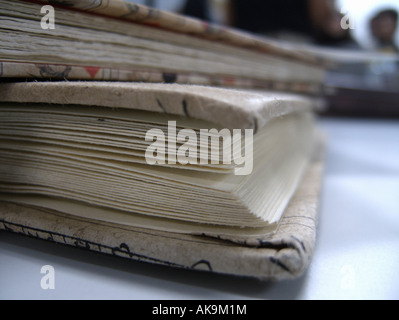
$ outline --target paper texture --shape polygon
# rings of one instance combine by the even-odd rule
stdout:
[[[303,275],[311,260],[315,245],[318,216],[318,205],[323,166],[323,148],[321,147],[314,158],[281,221],[278,230],[274,235],[240,243],[233,243],[216,237],[185,235],[169,232],[156,231],[149,229],[120,226],[116,224],[92,221],[63,214],[49,210],[0,202],[0,229],[54,242],[129,259],[179,268],[198,270],[247,277],[252,277],[264,280],[279,280],[292,279]]]

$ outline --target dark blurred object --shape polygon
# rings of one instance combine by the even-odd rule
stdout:
[[[385,52],[399,52],[399,49],[395,43],[394,38],[395,34],[398,24],[398,12],[393,9],[387,9],[382,11],[381,11],[372,18],[370,22],[370,26],[371,32],[376,42],[377,50]]]
[[[238,28],[256,33],[267,33],[279,31],[293,31],[297,33],[310,34],[312,30],[307,1],[299,0],[286,1],[272,0],[267,1],[261,0],[231,0],[234,14],[233,21],[233,25]]]
[[[181,11],[182,14],[205,21],[209,21],[211,20],[210,9],[207,0],[186,0],[184,5]]]
[[[334,0],[231,0],[233,21],[232,25],[237,28],[255,33],[274,36],[284,33],[289,34],[300,39],[301,37],[308,42],[320,45],[346,47],[357,47],[356,43],[351,37],[349,30],[341,28],[341,22],[343,15],[336,10]]]
[[[399,118],[399,92],[386,92],[362,89],[346,88],[334,88],[335,92],[331,95],[327,95],[328,110],[322,115],[345,117],[368,118]]]
[[[230,26],[235,28],[257,34],[288,40],[311,43],[328,46],[351,47],[358,47],[357,43],[353,40],[348,29],[341,28],[341,21],[344,16],[335,9],[335,0],[229,0],[225,14],[228,18],[226,23]],[[181,12],[182,14],[212,22],[211,15],[211,8],[207,0],[186,0]]]

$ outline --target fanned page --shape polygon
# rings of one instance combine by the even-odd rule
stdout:
[[[161,231],[148,227],[140,228],[136,226],[122,225],[117,221],[107,222],[78,215],[80,208],[68,202],[68,209],[75,211],[77,215],[65,214],[59,211],[43,208],[43,201],[49,198],[40,199],[36,205],[18,204],[8,202],[0,202],[0,229],[32,237],[113,256],[176,268],[180,268],[247,277],[252,277],[263,280],[285,280],[301,277],[311,262],[315,245],[318,216],[318,202],[323,169],[323,149],[322,144],[315,150],[315,154],[286,210],[277,230],[271,234],[266,232],[258,237],[240,237],[236,234],[226,237],[209,235],[203,233],[181,234],[182,226],[175,225],[177,232],[170,232],[174,229],[164,221],[160,222]],[[170,228],[165,232],[165,226]],[[87,212],[85,207],[82,212]]]
[[[58,211],[65,212],[65,200],[78,201],[84,205],[98,207],[88,210],[79,209],[75,212],[86,212],[91,218],[134,225],[140,221],[141,226],[150,224],[149,217],[182,221],[182,232],[203,232],[228,236],[258,236],[275,229],[306,168],[314,143],[314,131],[311,113],[313,100],[298,96],[192,86],[133,84],[118,87],[114,84],[65,82],[61,83],[15,83],[0,85],[1,115],[1,192],[17,194],[23,203],[34,205],[38,203],[31,195],[47,196],[60,199]],[[256,130],[250,157],[244,157],[242,163],[202,163],[201,154],[185,156],[186,163],[156,163],[149,166],[146,152],[152,142],[146,141],[144,133],[154,129],[167,133],[161,142],[170,143],[169,128],[171,120],[177,125],[176,130],[189,129],[206,143],[207,155],[223,155],[226,145],[220,143],[215,147],[209,144],[209,136],[201,136],[201,130],[229,128]],[[248,144],[233,138],[232,143],[241,142],[237,153],[246,155]],[[80,97],[81,89],[86,95],[86,105],[76,106],[75,98],[84,103]],[[183,110],[172,111],[177,100],[185,101]],[[92,107],[108,101],[119,104],[123,108],[113,105]],[[250,168],[247,175],[237,175],[236,171]],[[101,89],[101,94],[91,94],[90,89]],[[186,140],[176,147],[190,147]],[[56,201],[45,202],[54,210]],[[110,100],[117,89],[118,100]],[[170,222],[169,227],[176,231],[176,225]],[[162,223],[157,222],[152,226],[157,229]],[[212,112],[212,122],[207,118]],[[111,210],[107,218],[106,209]],[[188,223],[198,224],[191,227]]]
[[[148,8],[139,6],[135,15],[124,15],[126,21],[105,17],[101,1],[94,9],[96,13],[98,9],[102,15],[87,14],[91,9],[85,6],[83,11],[70,10],[66,7],[57,7],[57,28],[50,30],[42,30],[41,24],[40,4],[21,1],[13,1],[1,0],[0,13],[1,28],[0,33],[0,59],[2,71],[1,76],[7,78],[16,78],[104,80],[162,82],[231,86],[283,90],[296,92],[317,93],[324,75],[324,65],[295,56],[291,56],[295,50],[288,50],[265,42],[264,46],[271,47],[265,51],[254,50],[244,47],[226,44],[228,41],[212,41],[202,37],[196,37],[184,31],[178,32],[162,28],[156,28],[137,23],[139,18],[150,12]],[[118,1],[109,1],[107,8],[114,14],[119,11],[110,9],[114,3],[119,7],[123,7],[126,3]],[[196,20],[180,17],[184,22],[181,27],[199,24]],[[170,15],[161,11],[157,16],[161,22]],[[123,15],[123,11],[117,14]],[[180,16],[171,15],[176,18]]]

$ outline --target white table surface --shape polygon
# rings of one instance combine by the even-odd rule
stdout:
[[[399,299],[399,121],[365,120],[351,120],[324,118],[319,121],[320,125],[329,136],[326,167],[320,206],[320,220],[316,248],[312,263],[305,275],[298,280],[275,283],[266,283],[250,280],[178,270],[105,256],[0,231],[0,299],[200,299],[395,299]],[[40,271],[43,265],[52,265],[55,271],[55,290],[43,290],[39,284],[43,275]]]

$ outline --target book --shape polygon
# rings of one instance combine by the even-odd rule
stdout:
[[[193,19],[118,0],[104,1],[49,1],[54,6],[54,29],[42,29],[42,20],[45,16],[40,10],[47,1],[14,1],[0,0],[0,18],[2,29],[0,36],[0,57],[1,77],[6,78],[39,79],[161,82],[258,88],[316,94],[320,92],[324,71],[323,64],[314,56],[290,49],[269,40],[265,41],[252,35],[209,24]]]
[[[269,280],[291,279],[302,275],[310,263],[316,239],[317,212],[323,164],[323,141],[315,124],[314,111],[320,104],[318,93],[322,83],[323,65],[313,55],[303,55],[290,48],[233,30],[208,26],[200,21],[119,1],[80,1],[56,2],[57,32],[40,30],[40,8],[46,1],[0,1],[4,26],[0,39],[3,43],[0,53],[3,80],[0,84],[0,229],[126,258],[177,267]],[[127,77],[97,78],[99,70],[112,70]],[[139,71],[156,76],[141,80],[130,76]],[[226,77],[234,79],[226,85]]]
[[[320,178],[320,162],[315,162],[316,169],[310,169],[317,139],[312,116],[313,99],[290,94],[275,94],[208,87],[155,84],[77,82],[30,82],[26,83],[4,83],[0,85],[1,115],[1,169],[0,199],[8,205],[2,207],[2,229],[16,230],[20,227],[30,234],[55,234],[71,237],[80,221],[85,221],[89,229],[80,234],[79,239],[111,247],[109,240],[115,245],[115,239],[101,239],[91,233],[97,224],[123,230],[145,230],[161,238],[152,243],[139,255],[188,267],[204,259],[213,265],[193,248],[209,241],[226,245],[236,252],[248,247],[255,253],[259,252],[259,243],[267,243],[287,225],[293,239],[300,239],[303,231],[310,237],[302,250],[311,256]],[[143,132],[156,128],[166,133],[171,118],[178,128],[208,129],[212,127],[254,130],[253,153],[253,171],[246,175],[236,175],[237,165],[212,164],[210,160],[202,166],[200,159],[185,164],[148,164],[142,149],[151,148],[151,142],[145,140]],[[305,269],[303,264],[293,271],[287,266],[280,275],[275,269],[263,269],[244,253],[242,264],[249,264],[248,274],[259,278],[296,276]],[[231,272],[232,257],[226,248],[226,267],[213,272]],[[173,250],[174,245],[181,247],[184,242],[187,261]],[[152,251],[155,245],[167,254],[162,260]],[[137,234],[133,233],[118,245],[135,242]],[[178,242],[163,247],[163,237],[171,237]],[[49,224],[54,218],[63,231],[59,232]],[[316,180],[300,191],[304,179]],[[292,205],[293,223],[285,214]],[[22,223],[20,213],[25,212],[30,218]],[[298,201],[293,203],[292,197],[299,192]],[[307,178],[306,170],[317,170]],[[64,217],[67,221],[60,223],[60,217]],[[248,146],[244,143],[239,153]],[[185,155],[185,159],[190,160],[190,155]],[[183,239],[198,239],[187,242]],[[43,217],[36,220],[36,214]]]

